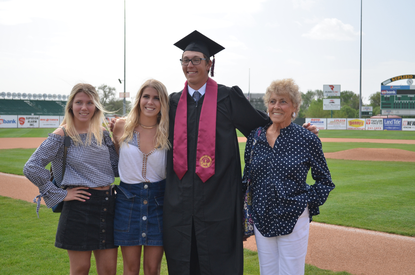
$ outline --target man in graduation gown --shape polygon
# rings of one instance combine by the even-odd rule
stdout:
[[[243,195],[242,191],[240,153],[235,129],[239,130],[247,137],[252,130],[269,123],[269,119],[266,114],[254,109],[238,86],[230,87],[218,84],[208,76],[210,70],[213,75],[214,63],[209,59],[224,48],[197,31],[195,31],[178,42],[175,45],[184,51],[181,58],[182,69],[187,80],[182,92],[170,94],[170,113],[169,138],[173,149],[168,151],[167,168],[167,178],[163,211],[164,237],[164,246],[170,275],[225,274],[243,274],[243,238],[242,223]]]

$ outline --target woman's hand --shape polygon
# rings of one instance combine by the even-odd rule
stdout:
[[[76,188],[67,189],[67,195],[64,200],[65,201],[77,200],[83,202],[84,202],[90,198],[88,197],[92,195],[91,194],[84,190],[90,189],[87,187],[74,187]]]

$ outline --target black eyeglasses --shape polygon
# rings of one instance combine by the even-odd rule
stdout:
[[[193,65],[199,65],[201,62],[201,60],[206,60],[206,58],[194,57],[191,59],[186,58],[184,59],[180,59],[181,65],[186,66],[189,64],[190,61]]]

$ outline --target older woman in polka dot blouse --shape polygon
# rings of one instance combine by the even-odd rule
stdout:
[[[301,95],[298,87],[292,79],[275,80],[269,86],[264,97],[264,101],[272,122],[251,132],[246,144],[245,157],[246,169],[250,171],[252,183],[252,200],[254,228],[257,245],[261,275],[272,274],[304,274],[305,260],[307,249],[309,230],[309,224],[313,216],[319,214],[319,208],[327,199],[330,191],[335,188],[322,149],[322,145],[318,137],[311,132],[292,122],[298,113],[301,103]],[[306,183],[307,174],[310,169],[315,183],[311,186]],[[254,146],[254,140],[258,140]],[[251,149],[253,153],[251,160]]]

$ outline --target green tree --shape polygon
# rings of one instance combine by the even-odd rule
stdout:
[[[355,109],[347,105],[341,107],[341,110],[336,112],[336,116],[342,118],[355,118],[359,117],[358,109]]]
[[[107,85],[103,84],[96,88],[99,94],[100,98],[100,103],[105,107],[111,101],[115,99],[116,91],[116,89]]]
[[[307,110],[309,107],[313,99],[315,98],[316,94],[316,93],[310,90],[308,90],[305,94],[301,92],[302,98],[302,102],[299,113],[298,117],[300,117],[304,118]]]
[[[317,98],[318,99],[322,99],[324,98],[324,94],[323,90],[315,90],[314,92]]]
[[[113,112],[118,115],[122,116],[123,114],[123,101],[122,99],[120,100],[114,100],[109,102],[106,107],[107,110]],[[126,100],[126,114],[128,114],[131,109],[131,102]]]
[[[375,107],[379,107],[380,108],[381,97],[381,93],[380,92],[376,92],[376,93],[370,95],[369,97],[370,105],[375,108]]]
[[[328,110],[323,110],[323,100],[322,98],[320,99],[313,99],[309,107],[306,112],[306,117],[311,118],[328,118],[331,116],[331,112]]]
[[[375,106],[377,107],[373,107],[373,111],[372,114],[375,115],[380,115],[380,106]]]
[[[359,109],[359,96],[351,91],[343,91],[340,93],[341,105],[342,106],[349,106],[354,109],[357,110]]]
[[[123,115],[123,99],[120,99],[116,97],[116,88],[108,86],[108,85],[103,84],[96,88],[100,96],[100,102],[107,111],[112,112],[115,114],[119,115]],[[126,100],[126,113],[128,113],[131,108],[131,102]]]

